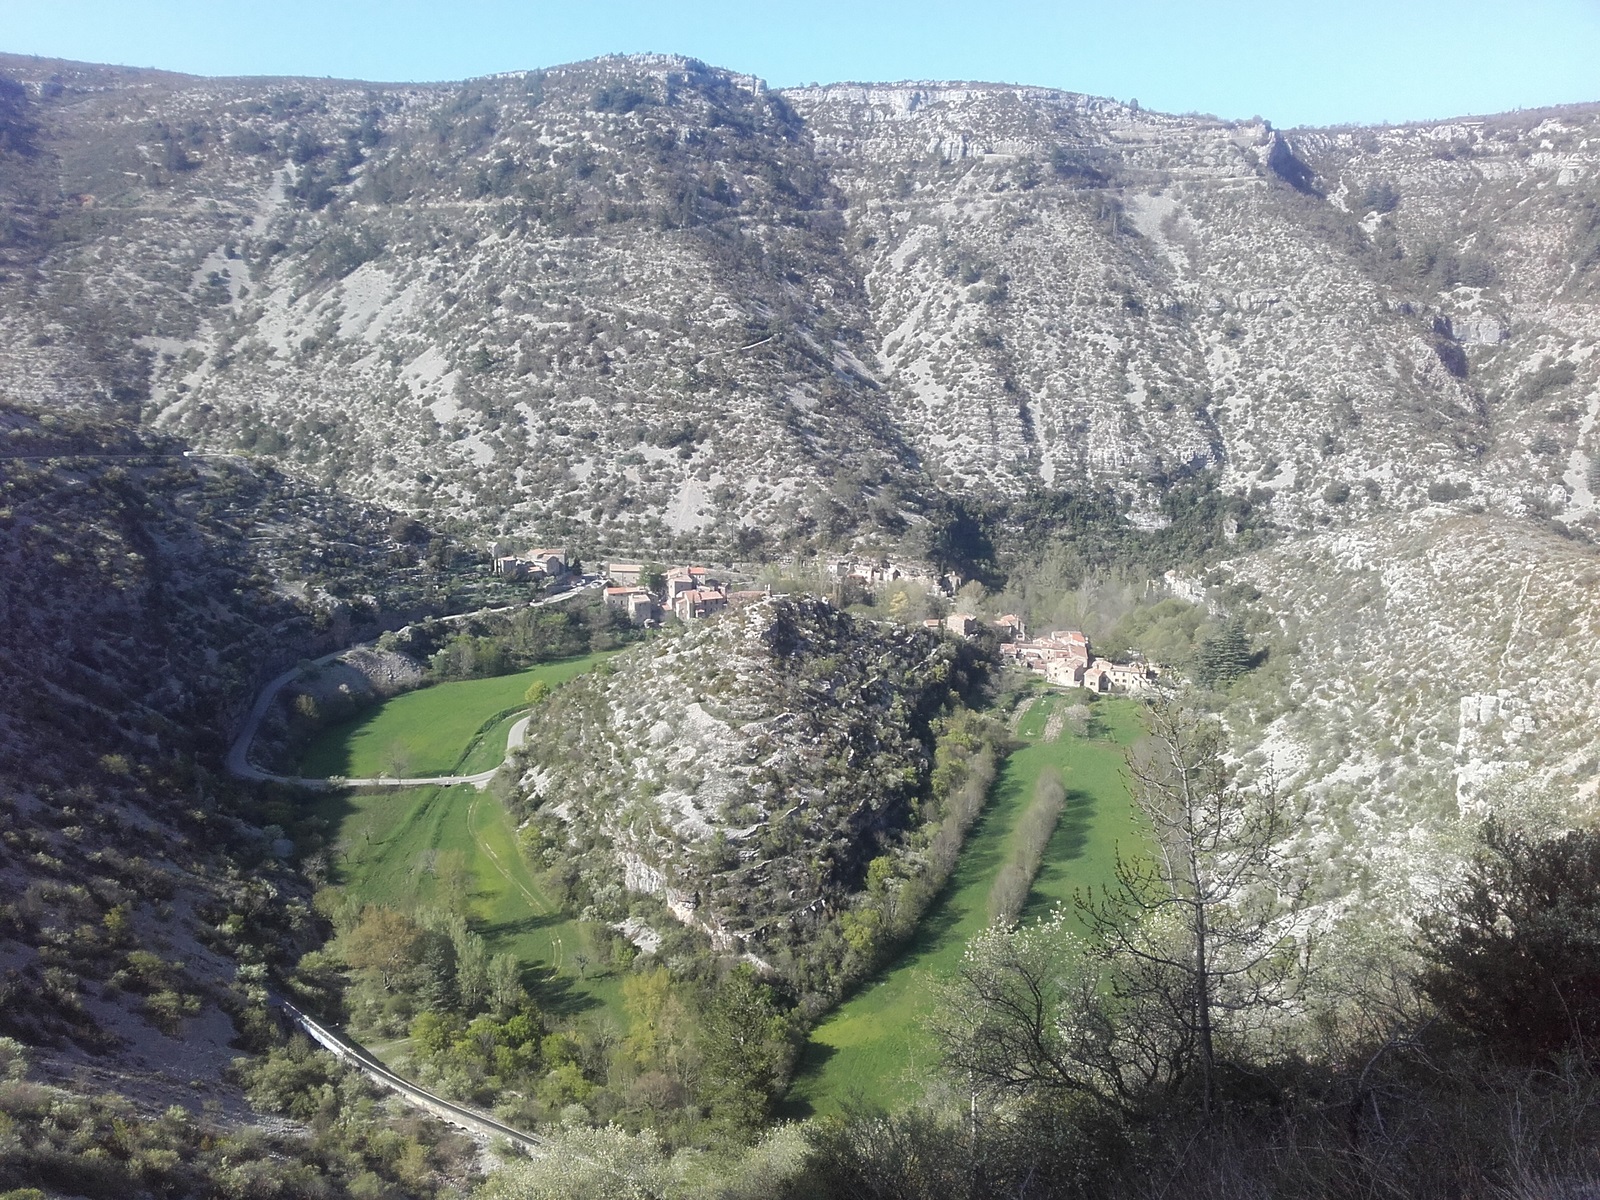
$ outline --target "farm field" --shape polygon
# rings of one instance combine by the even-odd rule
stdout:
[[[462,760],[484,722],[520,707],[528,687],[537,680],[556,686],[588,670],[616,651],[609,651],[543,664],[514,674],[438,684],[402,694],[350,720],[329,726],[316,737],[302,758],[299,772],[306,777],[374,778],[384,774],[422,776],[451,774]],[[505,743],[503,734],[496,754],[487,737],[482,741],[491,761],[474,769],[487,770],[503,759]]]
[[[984,813],[973,827],[948,886],[927,912],[913,940],[900,957],[818,1026],[805,1049],[786,1103],[794,1115],[835,1111],[852,1096],[891,1106],[917,1097],[936,1062],[937,1048],[925,1025],[936,1001],[934,984],[953,977],[969,939],[986,926],[989,886],[1008,858],[1013,827],[1028,804],[1035,781],[1047,765],[1061,770],[1068,801],[1023,914],[1027,920],[1048,912],[1057,902],[1070,902],[1074,889],[1110,882],[1118,844],[1126,848],[1142,841],[1123,774],[1123,749],[1141,733],[1137,704],[1128,700],[1096,701],[1087,737],[1063,732],[1053,741],[1046,735],[1050,716],[1070,702],[1053,693],[1035,700],[1017,730],[1025,744],[1007,758]]]

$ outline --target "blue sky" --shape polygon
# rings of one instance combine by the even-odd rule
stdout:
[[[0,50],[209,74],[287,74],[387,80],[443,80],[562,63],[618,51],[672,51],[761,76],[774,86],[843,80],[968,79],[1037,84],[1139,101],[1149,109],[1266,117],[1280,126],[1409,120],[1600,99],[1600,0],[1393,0],[1308,4],[1300,0],[1061,0],[1055,4],[807,0],[685,3],[609,0],[458,0],[448,3],[384,0],[0,0]]]

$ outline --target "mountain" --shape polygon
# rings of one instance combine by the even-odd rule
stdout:
[[[1245,769],[1277,772],[1306,807],[1294,849],[1313,865],[1323,922],[1404,926],[1458,880],[1478,819],[1493,811],[1537,831],[1586,821],[1596,796],[1600,583],[1600,105],[1389,127],[1284,130],[1043,89],[974,83],[847,84],[783,90],[679,56],[619,57],[445,85],[200,77],[0,55],[0,1033],[54,1047],[43,1067],[57,1080],[84,1071],[158,1109],[199,1077],[226,1106],[240,1094],[218,1082],[234,1040],[264,1037],[265,979],[321,936],[290,854],[314,860],[320,834],[272,792],[223,779],[219,754],[258,682],[295,661],[409,617],[482,604],[484,581],[452,567],[453,545],[508,538],[661,561],[892,551],[1039,601],[1106,635],[1129,609],[1175,594],[1206,608],[1173,620],[1247,638],[1252,667],[1215,694]],[[946,720],[979,672],[951,639],[780,598],[629,651],[546,702],[509,793],[530,851],[589,917],[624,925],[647,959],[690,944],[768,966],[814,1016],[916,924],[884,907],[937,891],[975,807],[936,790]]]
[[[1414,506],[1432,493],[1592,529],[1595,512],[1594,300],[1600,251],[1595,108],[1398,127],[1279,132],[1266,123],[1159,114],[1070,92],[981,84],[841,85],[783,91],[679,57],[624,57],[454,84],[405,87],[308,80],[212,80],[7,57],[7,109],[6,391],[73,401],[105,396],[208,449],[248,449],[366,497],[482,529],[641,550],[678,544],[801,547],[914,537],[942,500],[1110,489],[1148,524],[1167,488],[1197,478],[1254,501],[1266,523],[1304,530]]]
[[[1296,790],[1306,807],[1297,837],[1298,852],[1316,878],[1328,917],[1378,927],[1432,909],[1454,885],[1481,821],[1492,814],[1518,827],[1547,832],[1590,822],[1600,779],[1593,732],[1600,717],[1600,557],[1586,544],[1499,514],[1460,512],[1432,504],[1413,513],[1319,534],[1234,558],[1194,583],[1214,609],[1246,620],[1267,660],[1258,677],[1233,684],[1226,714],[1251,771],[1269,771]]]

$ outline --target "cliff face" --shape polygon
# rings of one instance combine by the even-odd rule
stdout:
[[[1150,520],[1166,486],[1207,469],[1294,529],[1403,509],[1442,487],[1507,513],[1595,521],[1595,316],[1600,118],[1589,108],[1386,129],[1299,131],[1159,114],[1068,92],[981,84],[846,85],[780,92],[679,57],[618,58],[453,85],[402,87],[299,80],[209,80],[9,58],[0,177],[8,225],[0,389],[69,403],[105,397],[205,446],[260,452],[362,495],[492,529],[631,545],[834,542],[901,537],[939,497],[1110,486]]]

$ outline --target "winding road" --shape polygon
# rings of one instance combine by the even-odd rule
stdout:
[[[514,1128],[481,1111],[445,1099],[396,1073],[367,1049],[342,1032],[316,1021],[287,1001],[274,998],[286,1015],[318,1044],[420,1110],[482,1138],[500,1138],[535,1157],[550,1150],[545,1138]],[[238,778],[323,790],[347,787],[402,787],[468,784],[483,792],[500,767],[470,775],[364,778],[287,776],[265,771],[250,762],[250,752],[261,725],[281,690],[307,669],[301,664],[272,679],[262,688],[225,757],[226,770]],[[538,914],[550,914],[552,908],[511,870],[477,826],[482,796],[477,796],[468,808],[467,824],[476,844],[495,870]],[[512,725],[507,736],[506,761],[524,744],[529,718],[526,714]],[[564,945],[559,934],[553,934],[551,971],[559,972],[564,959]],[[536,602],[538,606],[559,602],[599,584],[586,582],[579,587]],[[309,666],[316,669],[358,648],[353,646],[315,659]],[[470,613],[442,619],[459,621],[478,614]]]
[[[261,725],[280,691],[303,672],[303,667],[298,665],[266,683],[245,719],[226,756],[225,767],[235,777],[260,782],[271,782],[318,790],[352,787],[396,788],[469,784],[480,790],[485,789],[500,767],[470,775],[415,777],[380,776],[373,778],[287,776],[266,771],[250,762],[250,752]],[[525,715],[508,732],[506,760],[524,743],[528,719]],[[534,606],[545,606],[563,601],[601,584],[586,582],[580,586],[534,602]],[[312,660],[311,667],[320,667],[344,656],[360,646],[352,646]],[[511,608],[497,608],[439,618],[445,621],[458,621],[488,613],[515,611]]]
[[[545,1139],[510,1126],[483,1112],[442,1098],[394,1072],[363,1046],[341,1033],[316,1021],[287,1001],[278,1000],[278,1004],[293,1023],[298,1026],[313,1040],[338,1058],[359,1070],[375,1082],[397,1093],[408,1103],[444,1121],[481,1137],[503,1138],[515,1146],[535,1156],[548,1145]]]

